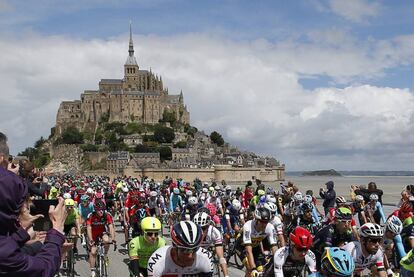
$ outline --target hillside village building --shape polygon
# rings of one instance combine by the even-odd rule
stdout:
[[[157,76],[150,70],[141,70],[134,55],[134,49],[132,37],[132,31],[130,27],[130,34],[128,56],[124,65],[124,79],[100,79],[98,90],[86,90],[81,95],[81,100],[69,101],[65,101],[61,103],[57,114],[56,122],[55,135],[61,135],[67,127],[72,126],[80,130],[93,133],[98,123],[101,119],[106,117],[109,122],[119,122],[126,123],[133,122],[149,124],[157,124],[163,116],[164,111],[173,112],[177,120],[184,124],[190,124],[190,116],[185,105],[182,92],[176,95],[169,95],[168,89],[164,87],[161,76]]]

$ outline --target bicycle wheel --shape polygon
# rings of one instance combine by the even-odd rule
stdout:
[[[216,277],[220,277],[220,268],[219,264],[217,260],[214,260],[213,276]]]
[[[66,275],[69,277],[73,277],[74,275],[74,253],[72,248],[67,254],[67,264]]]
[[[244,266],[243,261],[237,252],[235,250],[233,257],[234,255],[235,264],[238,269],[242,269]]]

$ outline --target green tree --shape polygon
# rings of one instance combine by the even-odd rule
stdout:
[[[172,128],[169,128],[164,126],[158,125],[154,132],[154,140],[160,143],[170,143],[174,140],[175,136],[174,131]]]
[[[169,112],[168,110],[164,110],[162,120],[161,118],[160,122],[169,122],[172,126],[176,121],[177,120],[174,112]]]
[[[210,136],[211,141],[216,144],[216,145],[221,146],[224,144],[224,140],[220,134],[218,132],[214,131],[213,131]]]
[[[18,156],[26,156],[29,160],[33,160],[37,157],[39,153],[38,149],[31,147],[29,147],[27,148],[23,151],[19,153],[18,152]]]
[[[135,148],[135,152],[138,153],[148,153],[153,152],[152,149],[145,144],[138,144]]]
[[[195,127],[191,126],[188,124],[187,124],[184,126],[184,130],[187,134],[192,136],[193,138],[194,136],[194,134],[198,132],[198,129]]]
[[[51,133],[49,137],[50,140],[55,134],[56,128],[54,127],[51,128]]]
[[[81,148],[83,151],[88,152],[97,152],[98,150],[98,146],[93,144],[84,144],[86,145],[82,145]]]
[[[160,154],[160,157],[161,161],[170,160],[172,159],[172,152],[170,147],[166,146],[162,146],[157,149]]]
[[[134,123],[128,123],[124,128],[126,133],[128,134],[141,133],[143,129],[141,125],[137,123],[133,122]]]
[[[67,144],[82,144],[83,142],[83,135],[77,128],[73,127],[68,127],[62,134],[61,140],[62,138],[62,143]]]
[[[187,146],[187,141],[181,141],[177,142],[174,146],[174,147],[179,148],[186,148]]]
[[[34,147],[36,148],[40,148],[46,141],[43,137],[42,135],[40,138],[40,139],[35,142]]]

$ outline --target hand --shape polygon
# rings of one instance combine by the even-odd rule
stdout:
[[[52,205],[49,208],[49,216],[52,223],[54,229],[58,230],[59,232],[63,232],[64,228],[64,223],[66,219],[67,215],[67,211],[65,207],[63,198],[59,198],[58,200],[59,202],[57,206],[56,207]]]
[[[19,164],[16,165],[12,163],[8,163],[7,168],[10,171],[17,175],[18,175],[19,170],[20,166]]]
[[[34,240],[39,241],[43,243],[44,243],[47,233],[48,232],[42,231],[38,232],[35,232],[35,235]]]
[[[20,225],[26,230],[27,230],[32,227],[33,224],[35,220],[44,216],[40,214],[36,215],[31,215],[29,210],[26,205],[23,205],[23,206],[20,212],[19,219]]]

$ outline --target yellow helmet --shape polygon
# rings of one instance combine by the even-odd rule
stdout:
[[[123,182],[119,182],[116,187],[119,189],[122,189],[123,187]]]
[[[162,227],[160,220],[154,217],[145,217],[141,222],[141,229],[145,232],[157,232],[161,230],[161,225]]]
[[[57,193],[58,191],[58,189],[56,187],[52,186],[50,190],[50,193]]]
[[[65,199],[65,206],[74,206],[75,204],[74,200],[72,199]]]
[[[258,190],[258,192],[257,192],[259,196],[261,196],[265,195],[265,191],[263,190]]]

